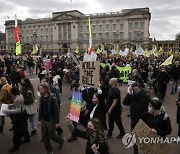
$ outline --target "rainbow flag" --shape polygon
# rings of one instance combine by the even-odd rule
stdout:
[[[16,45],[16,55],[22,54],[21,53],[21,45],[19,35],[19,30],[17,24],[17,17],[15,14],[15,23],[14,36],[15,41]]]
[[[70,107],[70,111],[69,116],[70,114],[70,120],[77,122],[79,121],[80,114],[82,101],[82,92],[74,91],[72,93],[72,98]]]

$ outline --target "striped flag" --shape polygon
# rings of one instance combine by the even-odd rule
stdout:
[[[19,35],[19,30],[17,24],[17,17],[15,13],[15,25],[14,34],[14,38],[16,45],[16,56],[20,54],[21,54],[21,45]]]

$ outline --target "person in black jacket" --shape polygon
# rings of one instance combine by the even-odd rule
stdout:
[[[104,129],[107,130],[106,119],[106,110],[105,103],[102,96],[103,94],[102,95],[102,91],[103,90],[99,89],[98,88],[97,93],[94,93],[93,98],[93,99],[90,98],[88,94],[87,90],[83,90],[82,92],[82,96],[83,98],[90,107],[87,114],[85,115],[84,120],[84,124],[82,125],[87,125],[87,121],[90,119],[95,118],[99,119],[102,123]]]
[[[47,83],[43,83],[38,86],[38,89],[41,95],[40,100],[39,113],[39,117],[38,126],[41,126],[41,131],[43,140],[45,147],[46,150],[48,154],[52,154],[53,152],[53,150],[50,143],[50,139],[57,143],[59,143],[59,148],[61,148],[64,142],[64,139],[60,136],[56,135],[55,130],[57,129],[55,128],[60,126],[59,121],[59,108],[56,97],[54,95],[50,94],[50,89],[48,84]]]
[[[165,69],[166,68],[162,68],[156,79],[156,82],[158,86],[158,97],[162,102],[164,99],[166,94],[167,84],[168,83],[170,79],[168,74]]]
[[[180,68],[179,61],[175,61],[175,65],[173,65],[170,72],[171,80],[172,84],[171,85],[171,94],[173,94],[177,92],[178,83],[180,78]]]
[[[86,152],[86,154],[109,154],[110,148],[109,150],[109,145],[106,137],[105,136],[104,130],[101,123],[98,119],[93,118],[88,121],[87,127],[87,131],[83,131],[78,129],[74,127],[70,120],[69,114],[66,118],[66,120],[69,124],[70,122],[69,127],[70,130],[75,136],[80,137],[86,139],[87,139]]]
[[[150,103],[149,109],[149,113],[148,111],[143,118],[143,121],[151,128],[152,132],[164,138],[172,132],[171,124],[169,116],[167,115],[163,107],[162,108],[162,103],[159,99],[155,97],[155,99],[154,97]]]
[[[177,112],[177,118],[176,116],[178,127],[178,139],[180,143],[180,91],[177,99],[176,98]]]
[[[150,98],[142,88],[141,90],[141,86],[140,83],[136,82],[135,82],[129,87],[128,92],[128,93],[125,97],[123,101],[123,104],[126,105],[130,105],[130,110],[131,126],[131,131],[133,130],[135,126],[138,122],[148,110],[149,103],[151,99]],[[136,145],[132,148],[134,148],[134,154],[136,154],[138,153],[138,149]]]

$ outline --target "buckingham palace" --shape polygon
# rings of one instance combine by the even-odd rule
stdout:
[[[93,44],[93,48],[96,49],[102,44],[103,44],[106,50],[110,50],[114,48],[118,48],[120,49],[126,47],[133,48],[137,48],[140,46],[149,47],[150,38],[149,25],[150,27],[151,14],[149,8],[138,8],[136,9],[125,9],[119,12],[98,13],[94,14],[83,14],[77,10],[58,12],[53,12],[52,17],[48,18],[33,19],[29,18],[25,20],[18,20],[18,25],[20,32],[20,37],[22,49],[22,52],[27,53],[32,51],[33,46],[37,45],[40,52],[54,52],[58,53],[65,52],[69,49],[74,50],[78,47],[80,51],[84,51],[88,47],[89,39],[89,29],[88,18],[91,17],[92,34]],[[15,20],[5,20],[6,46],[6,51],[11,52],[15,51],[14,34],[14,30]]]

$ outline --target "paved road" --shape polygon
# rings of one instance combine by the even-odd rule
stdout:
[[[64,118],[67,114],[69,111],[69,107],[70,103],[69,98],[71,96],[71,92],[70,87],[68,83],[63,83],[63,92],[61,95],[62,106],[61,109],[61,123],[62,127],[64,130],[63,136],[64,136],[66,140],[70,137],[70,133],[67,127],[67,125]],[[21,145],[20,150],[16,153],[19,154],[45,154],[45,150],[44,145],[41,141],[41,135],[40,128],[38,128],[37,131],[37,135],[31,138],[31,143],[29,143]],[[86,140],[80,139],[76,141],[71,143],[65,142],[63,149],[59,150],[57,144],[51,141],[54,151],[55,154],[61,153],[62,154],[73,154],[71,153],[80,154],[84,154],[85,152],[86,144]],[[168,86],[167,95],[165,99],[164,105],[169,116],[170,116],[172,125],[173,133],[169,136],[177,136],[176,112],[176,106],[174,102],[176,95],[170,95],[169,87]],[[13,145],[12,138],[12,132],[8,131],[11,126],[9,118],[6,118],[6,123],[4,128],[4,132],[0,135],[0,154],[8,154],[7,150]],[[112,154],[129,154],[133,153],[133,152],[132,148],[128,149],[124,148],[120,139],[116,139],[117,134],[118,136],[118,130],[116,126],[115,129],[113,133],[113,137],[109,140]],[[129,107],[123,106],[122,119],[126,132],[130,132],[130,120],[127,116],[129,113]],[[174,144],[170,145],[172,146],[172,150],[171,154],[179,154],[180,149],[180,145],[174,143]],[[36,90],[39,83],[39,81],[36,75],[31,76],[30,78]],[[123,99],[126,93],[127,86],[125,85],[120,86],[120,87],[122,99]],[[81,129],[81,126],[77,126],[80,127]],[[29,130],[31,130],[30,127]]]

